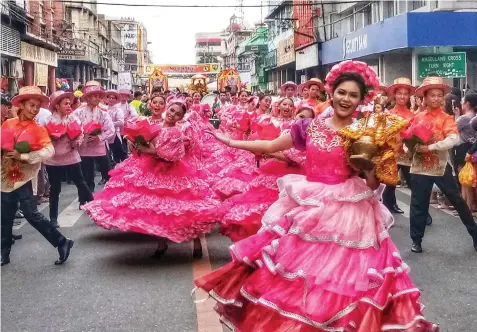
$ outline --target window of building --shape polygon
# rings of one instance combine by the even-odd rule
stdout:
[[[362,11],[362,17],[363,23],[362,27],[373,24],[373,17],[372,12],[374,3],[364,7]]]
[[[358,15],[357,13],[353,13],[348,19],[349,25],[348,31],[351,32],[355,31],[356,29],[357,14]]]
[[[396,15],[395,6],[395,2],[393,1],[384,1],[383,6],[383,14],[384,18],[388,18],[393,17]]]
[[[427,5],[427,0],[421,0],[417,1],[411,1],[409,8],[409,10],[415,10],[423,7]]]
[[[407,1],[397,1],[396,5],[397,7],[397,15],[401,14],[406,13],[407,9]]]

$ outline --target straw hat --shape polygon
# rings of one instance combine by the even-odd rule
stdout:
[[[293,87],[296,92],[297,88],[297,84],[295,82],[291,81],[288,81],[284,83],[280,88],[281,93],[285,93],[285,90],[289,87]]]
[[[73,103],[75,97],[73,92],[67,92],[60,90],[57,91],[51,94],[50,99],[49,110],[53,112],[54,110],[55,112],[55,106],[62,100],[66,98],[69,98],[71,103]]]
[[[301,90],[306,87],[308,88],[312,85],[318,85],[320,91],[324,91],[325,89],[323,82],[320,79],[316,78],[311,78],[311,79],[302,84],[302,86]]]
[[[41,103],[40,107],[44,108],[48,106],[49,102],[50,101],[48,97],[44,95],[39,87],[35,86],[25,86],[21,88],[20,87],[19,94],[12,99],[11,102],[13,106],[19,107],[19,104],[29,99],[37,99],[41,101]]]
[[[85,86],[101,86],[100,82],[93,80],[86,82]]]
[[[390,96],[394,96],[396,91],[401,88],[405,88],[409,90],[411,95],[415,93],[416,88],[412,85],[412,83],[410,79],[403,77],[401,77],[394,80],[393,84],[388,87],[387,91]]]
[[[116,102],[115,104],[119,103],[121,101],[121,97],[120,93],[116,90],[112,89],[108,90],[106,90],[105,93],[105,97],[108,97],[110,95],[114,95],[116,98]]]
[[[388,86],[384,85],[385,84],[380,83],[378,87],[378,90],[382,90],[386,92],[387,94],[388,92]]]
[[[82,100],[84,100],[89,96],[93,94],[101,94],[102,97],[104,97],[105,93],[104,88],[103,88],[99,85],[85,85],[82,90],[83,96],[82,95]],[[97,82],[95,81],[90,81],[86,84],[88,84],[92,82]]]
[[[438,89],[442,90],[445,94],[449,93],[451,91],[451,87],[445,84],[442,78],[440,77],[426,77],[423,81],[421,85],[415,91],[415,95],[419,97],[423,97],[426,91],[430,90],[431,89]]]
[[[125,95],[129,96],[131,95],[131,91],[127,89],[119,89],[119,91],[118,91],[120,95]]]

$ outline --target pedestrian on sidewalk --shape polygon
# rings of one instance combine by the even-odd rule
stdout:
[[[86,203],[93,200],[93,196],[84,179],[81,168],[81,158],[78,151],[78,148],[84,140],[84,136],[82,133],[77,137],[72,139],[66,134],[52,142],[55,150],[55,155],[44,162],[50,181],[50,202],[49,206],[50,214],[50,221],[54,227],[59,227],[58,220],[58,210],[59,198],[61,191],[61,183],[67,173],[76,186],[78,191],[79,207]],[[50,96],[50,108],[52,115],[46,120],[47,124],[62,125],[66,127],[72,123],[76,123],[81,126],[79,119],[71,113],[71,108],[74,98],[73,93],[59,90],[54,93]]]
[[[410,251],[417,253],[422,253],[422,240],[425,231],[431,193],[434,184],[436,184],[453,205],[466,228],[473,239],[473,246],[477,251],[477,225],[474,220],[471,212],[461,195],[450,164],[448,150],[459,143],[458,132],[454,117],[445,113],[442,108],[444,101],[444,95],[450,91],[450,87],[444,84],[443,79],[439,77],[427,77],[416,91],[416,96],[425,98],[426,110],[414,116],[413,123],[425,123],[431,125],[434,133],[428,145],[419,145],[413,155],[411,166],[411,184],[412,188],[410,214],[410,233],[413,243]]]
[[[104,90],[97,82],[92,81],[87,83],[83,90],[83,99],[87,102],[72,113],[79,119],[83,126],[90,124],[98,124],[101,128],[99,134],[86,133],[83,142],[78,148],[79,153],[81,157],[81,166],[83,175],[91,192],[94,192],[95,186],[95,162],[98,164],[102,174],[105,178],[105,180],[109,180],[109,174],[110,166],[108,158],[106,144],[109,139],[113,137],[115,133],[113,123],[109,114],[98,107],[105,94]]]
[[[1,213],[1,266],[10,263],[10,254],[12,243],[12,233],[13,223],[19,203],[27,221],[49,241],[54,247],[58,248],[59,258],[54,264],[58,265],[63,264],[68,258],[73,241],[64,237],[57,229],[53,227],[46,217],[37,210],[37,205],[33,193],[32,181],[38,174],[41,163],[54,155],[54,149],[46,129],[38,125],[34,120],[39,111],[40,105],[48,106],[49,99],[41,93],[40,87],[32,86],[27,86],[20,89],[20,93],[12,100],[12,104],[19,108],[18,117],[5,121],[2,125],[2,131],[11,130],[13,135],[18,139],[21,134],[25,134],[31,137],[32,144],[28,144],[31,150],[35,145],[35,150],[29,152],[21,153],[15,149],[7,152],[2,153]]]

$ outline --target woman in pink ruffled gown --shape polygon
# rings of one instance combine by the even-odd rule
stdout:
[[[232,262],[215,271],[196,280],[196,285],[205,290],[218,302],[217,310],[223,323],[238,332],[258,331],[263,332],[292,331],[308,332],[327,331],[375,332],[382,331],[436,331],[437,327],[423,318],[419,290],[409,277],[409,268],[403,261],[384,224],[381,204],[373,191],[379,184],[373,171],[366,172],[363,180],[349,167],[342,140],[337,131],[352,123],[352,114],[366,95],[368,82],[358,73],[341,72],[330,85],[329,93],[333,96],[334,116],[328,119],[304,119],[293,124],[291,132],[271,141],[237,141],[216,133],[217,138],[229,146],[254,152],[271,153],[295,148],[306,152],[306,175],[289,174],[278,180],[279,198],[267,211],[262,219],[263,226],[258,233],[231,246]]]
[[[194,163],[194,157],[190,155],[190,149],[194,144],[186,130],[175,124],[182,119],[186,111],[185,104],[174,100],[168,107],[163,121],[161,115],[157,113],[157,103],[162,97],[157,96],[152,100],[151,105],[154,119],[150,122],[161,124],[161,130],[149,146],[137,145],[133,155],[110,172],[111,178],[103,190],[95,196],[94,204],[87,204],[82,207],[98,225],[107,229],[116,228],[122,230],[154,235],[161,238],[154,257],[161,257],[167,249],[166,238],[177,243],[194,240],[194,257],[202,257],[202,251],[199,236],[210,231],[218,218],[218,210],[220,202],[216,199]]]
[[[248,190],[241,194],[232,197],[226,200],[223,204],[224,210],[228,212],[222,217],[220,230],[222,234],[227,236],[234,242],[241,240],[257,233],[262,225],[261,220],[264,213],[278,198],[279,192],[277,180],[287,174],[304,174],[305,154],[301,151],[293,148],[285,151],[261,156],[260,166],[257,170],[257,176],[253,179],[249,185]],[[308,108],[304,108],[298,110],[295,116],[296,120],[307,118],[314,118],[314,113],[312,109]],[[282,131],[279,126],[276,132],[284,134],[289,132],[289,128]],[[283,122],[276,123],[282,125]]]

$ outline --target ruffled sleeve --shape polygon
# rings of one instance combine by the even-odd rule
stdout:
[[[290,133],[292,137],[293,141],[294,148],[301,151],[305,151],[306,150],[306,146],[307,130],[313,119],[307,118],[303,119],[295,122],[292,126]]]
[[[164,160],[172,162],[177,161],[183,158],[185,154],[185,150],[184,139],[182,132],[179,128],[174,127],[170,128],[163,128],[154,141],[154,145],[158,157]]]

